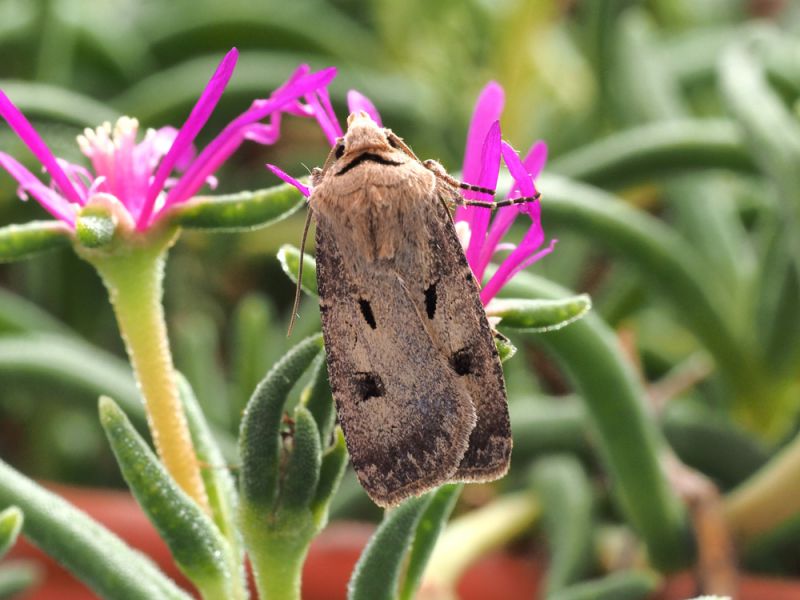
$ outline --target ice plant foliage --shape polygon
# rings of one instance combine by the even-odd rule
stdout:
[[[19,195],[24,199],[30,194],[54,217],[74,227],[77,213],[95,194],[110,194],[124,207],[139,231],[146,230],[172,207],[189,199],[207,182],[214,184],[213,173],[247,139],[263,144],[272,144],[279,138],[282,113],[309,116],[318,108],[301,104],[300,99],[324,88],[336,76],[334,67],[312,73],[307,65],[300,66],[284,85],[266,99],[258,99],[219,133],[199,154],[195,154],[193,142],[211,115],[234,71],[238,53],[234,47],[222,60],[181,128],[164,127],[157,130],[149,129],[140,140],[137,119],[122,117],[115,124],[105,123],[93,130],[87,129],[78,139],[81,151],[90,161],[91,169],[69,163],[56,157],[19,109],[0,89],[0,114],[34,154],[51,177],[52,183],[48,186],[11,156],[0,151],[0,164],[19,182]]]
[[[455,214],[456,228],[465,250],[468,262],[478,280],[483,282],[488,265],[498,252],[510,251],[489,280],[482,285],[481,298],[485,306],[514,275],[552,251],[555,241],[542,248],[545,236],[541,223],[541,205],[536,201],[503,207],[493,211],[473,206],[459,206]],[[497,184],[501,160],[505,163],[514,181],[508,198],[533,197],[538,194],[534,182],[544,165],[547,155],[546,143],[539,141],[533,145],[524,159],[520,159],[515,150],[501,138],[499,120],[504,104],[504,91],[498,83],[490,82],[479,95],[470,125],[464,159],[462,177],[465,182],[481,187],[494,189]],[[326,89],[310,94],[306,98],[330,144],[334,145],[343,133],[332,107]],[[352,89],[347,96],[349,112],[364,111],[380,126],[382,118],[373,104],[367,97]],[[523,216],[530,220],[529,228],[518,245],[500,242],[516,219]],[[307,197],[312,193],[309,187],[273,165],[266,165],[275,175],[294,186]],[[493,200],[485,194],[466,190],[461,193],[466,199]]]

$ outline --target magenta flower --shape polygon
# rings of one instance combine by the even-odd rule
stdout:
[[[510,251],[489,280],[482,286],[481,299],[484,305],[488,304],[514,275],[552,251],[556,240],[552,240],[547,247],[542,248],[545,237],[541,222],[541,205],[536,201],[499,208],[494,214],[485,208],[470,206],[458,206],[455,216],[456,227],[463,244],[468,262],[478,280],[483,282],[487,266],[499,251]],[[498,83],[490,82],[479,95],[470,125],[465,153],[462,177],[465,182],[481,187],[494,189],[497,184],[501,159],[506,165],[514,181],[507,198],[532,197],[537,195],[534,179],[541,171],[548,155],[545,142],[535,142],[523,161],[508,143],[502,140],[499,122],[504,103],[504,91]],[[306,96],[307,103],[314,108],[314,114],[332,146],[343,133],[332,107],[326,89]],[[380,126],[380,115],[370,100],[352,89],[347,96],[349,112],[364,111]],[[531,220],[528,229],[519,244],[500,243],[503,237],[517,218],[522,215]],[[307,197],[312,193],[308,187],[273,165],[266,165],[276,176],[293,185]],[[466,199],[493,200],[480,192],[462,191]]]
[[[139,231],[146,230],[172,207],[189,199],[206,183],[215,184],[213,173],[247,139],[263,144],[272,144],[279,138],[282,113],[309,116],[316,114],[316,107],[300,103],[301,98],[321,92],[334,77],[337,70],[330,68],[312,73],[307,65],[301,65],[288,80],[268,98],[255,100],[249,108],[230,123],[196,157],[193,142],[215,108],[234,70],[239,52],[234,48],[222,60],[181,128],[164,127],[146,132],[141,140],[137,141],[139,125],[135,118],[121,117],[114,126],[107,122],[94,130],[88,129],[77,139],[81,150],[91,162],[91,170],[57,158],[17,107],[0,91],[0,114],[39,160],[53,182],[48,186],[8,154],[0,152],[0,164],[18,181],[20,198],[32,196],[54,217],[74,228],[78,211],[96,194],[109,194],[122,205]]]
[[[541,205],[537,201],[500,208],[493,215],[485,208],[464,206],[457,209],[455,219],[457,225],[462,222],[469,232],[465,251],[469,263],[477,279],[483,281],[486,269],[497,252],[507,250],[511,251],[481,290],[481,298],[484,304],[488,303],[514,275],[552,251],[556,240],[541,249],[545,237],[541,222]],[[501,156],[515,182],[507,197],[534,197],[537,193],[534,181],[544,166],[547,156],[546,143],[539,141],[533,144],[523,161],[508,143],[501,140],[499,120],[504,104],[504,91],[498,83],[490,82],[480,94],[474,110],[468,134],[462,176],[465,182],[492,189],[496,187]],[[501,240],[519,215],[526,215],[531,221],[519,245],[501,244]],[[480,199],[480,193],[465,191],[465,197]]]

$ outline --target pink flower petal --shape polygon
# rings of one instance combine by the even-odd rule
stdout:
[[[276,166],[271,164],[266,164],[266,167],[274,174],[285,182],[296,187],[307,199],[311,193],[310,189],[298,180],[289,175]]]
[[[479,96],[474,109],[468,133],[462,172],[463,181],[479,186],[478,180],[481,173],[483,144],[491,126],[495,121],[499,121],[504,105],[504,90],[498,83],[491,81],[484,88]],[[472,225],[472,220],[477,210],[472,207],[459,207],[456,211],[455,220],[464,220]]]
[[[379,113],[375,106],[371,101],[371,100],[356,90],[349,90],[347,96],[348,110],[350,114],[360,111],[366,112],[379,127],[383,127],[381,118]]]
[[[276,90],[269,99],[254,101],[249,109],[237,117],[229,124],[207,145],[169,193],[163,208],[159,211],[160,215],[168,208],[191,197],[229,156],[233,153],[244,140],[250,125],[283,108],[296,102],[298,97],[302,97],[321,87],[327,86],[336,75],[336,69],[331,67],[315,73],[299,75],[291,84],[287,84]]]
[[[313,110],[313,114],[317,120],[330,145],[335,145],[337,140],[343,135],[341,128],[335,115],[330,113],[323,104],[318,94],[314,92],[306,95],[306,100]]]
[[[539,202],[529,204],[506,207],[498,210],[494,218],[480,255],[476,270],[482,274],[494,255],[497,245],[506,233],[520,212],[524,212],[530,215],[533,220],[538,222],[541,208]],[[522,163],[531,181],[540,173],[546,161],[547,155],[547,145],[541,141],[537,141],[531,148]],[[512,147],[508,146],[508,150],[503,154],[506,163],[510,170],[509,160],[518,164],[518,159],[513,151],[509,153]],[[520,185],[516,180],[509,194],[511,198],[520,196]],[[528,177],[522,177],[519,167],[515,164],[515,170],[522,179],[528,179]]]
[[[169,151],[160,163],[153,180],[148,189],[147,196],[137,220],[137,229],[144,229],[149,223],[153,208],[157,197],[163,189],[164,183],[177,163],[182,157],[207,121],[217,104],[233,73],[238,56],[238,50],[234,47],[225,56],[215,71],[177,136]]]
[[[483,146],[481,171],[476,183],[481,187],[492,188],[496,186],[499,171],[501,152],[501,135],[499,121],[495,121],[489,129]],[[477,265],[481,250],[484,244],[486,232],[493,212],[487,208],[475,207],[469,207],[473,212],[469,221],[471,233],[470,243],[466,253],[467,261],[473,268]],[[465,197],[481,197],[474,193],[468,193]],[[483,273],[475,272],[476,277],[480,281]]]
[[[20,185],[20,192],[29,193],[34,196],[41,206],[53,216],[72,227],[75,223],[75,212],[69,202],[59,194],[44,184],[21,164],[8,154],[0,152],[0,164]]]
[[[548,247],[534,253],[530,248],[524,248],[521,243],[500,266],[493,276],[481,290],[480,296],[484,306],[496,295],[509,280],[521,270],[539,260],[544,256],[552,252],[557,241],[553,239]]]
[[[12,102],[0,89],[0,115],[7,121],[9,125],[47,170],[53,180],[67,199],[78,204],[83,205],[85,201],[77,192],[68,177],[60,167],[55,156],[19,109]]]
[[[528,171],[514,149],[506,142],[502,140],[501,145],[502,156],[515,182],[515,186],[520,192],[522,197],[532,197],[537,193],[533,182],[533,178]]]

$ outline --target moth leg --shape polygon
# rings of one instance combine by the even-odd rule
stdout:
[[[465,206],[474,206],[494,210],[504,207],[535,202],[540,199],[541,194],[537,192],[534,196],[524,197],[520,197],[493,202],[463,199],[460,203]]]
[[[460,181],[449,175],[441,164],[434,160],[425,160],[422,164],[439,178],[455,188],[486,194],[493,196],[496,193],[494,189],[477,186]]]

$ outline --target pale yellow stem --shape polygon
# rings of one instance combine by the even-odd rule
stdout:
[[[107,287],[121,333],[144,401],[151,433],[157,452],[168,471],[180,487],[202,507],[209,511],[208,501],[184,411],[179,395],[167,333],[162,303],[164,266],[167,249],[171,246],[176,236],[175,230],[148,233],[106,250],[78,249],[79,253],[97,269]]]

